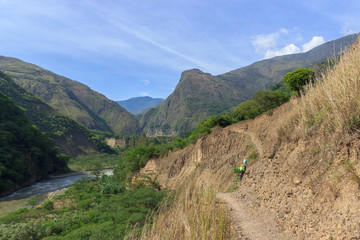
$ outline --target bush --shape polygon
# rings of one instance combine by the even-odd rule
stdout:
[[[121,193],[125,191],[125,186],[117,181],[115,177],[113,176],[111,176],[103,175],[99,182],[99,188],[101,193],[104,194],[114,194]]]
[[[47,200],[42,204],[42,208],[48,210],[53,210],[54,206],[54,205],[53,201],[49,200]]]

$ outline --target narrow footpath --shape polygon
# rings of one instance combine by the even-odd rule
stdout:
[[[272,239],[277,240],[281,240],[292,239],[280,233],[282,232],[280,228],[273,217],[269,216],[264,213],[250,207],[246,205],[239,195],[236,192],[232,193],[217,193],[217,197],[221,203],[225,203],[230,211],[233,233],[233,240],[259,240],[264,239],[268,240]]]
[[[282,232],[281,226],[278,225],[274,217],[262,211],[255,206],[246,202],[245,196],[239,192],[227,193],[220,192],[216,194],[219,202],[226,205],[230,211],[233,234],[233,240],[259,240],[263,239],[270,240],[285,240],[292,238],[288,236],[285,236]],[[250,137],[260,156],[262,155],[263,151],[260,139],[253,133],[244,129],[233,128],[229,130],[247,135]]]

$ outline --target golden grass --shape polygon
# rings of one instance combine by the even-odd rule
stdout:
[[[309,129],[313,130],[317,129],[329,136],[338,139],[355,131],[359,131],[360,125],[360,42],[359,40],[345,52],[333,69],[329,69],[321,78],[317,80],[315,84],[310,85],[306,91],[301,97],[298,103],[299,110],[297,115],[299,118],[299,125],[305,132],[309,133]]]
[[[155,239],[161,240],[196,239],[200,239],[204,240],[211,239],[230,239],[231,237],[229,215],[227,208],[219,203],[216,199],[215,191],[209,189],[204,190],[196,186],[196,182],[193,178],[192,181],[185,181],[191,184],[180,187],[177,192],[174,203],[170,207],[166,207],[167,203],[166,201],[159,210],[158,215],[153,219],[154,221],[152,225],[146,225],[140,234],[132,234],[124,239],[140,239],[144,240]]]

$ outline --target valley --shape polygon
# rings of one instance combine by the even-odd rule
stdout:
[[[77,182],[59,195],[45,198],[29,207],[24,207],[0,217],[0,239],[112,239],[348,239],[357,235],[360,227],[359,156],[359,111],[360,41],[352,35],[323,44],[307,52],[277,57],[257,62],[249,66],[216,76],[195,69],[184,71],[174,92],[162,102],[143,113],[140,120],[112,100],[82,84],[17,59],[0,57],[0,69],[1,113],[0,162],[1,194],[6,195],[15,190],[55,174],[66,173],[69,166],[74,170],[91,170],[95,177]],[[312,68],[316,70],[317,80],[306,79],[299,91],[291,91],[290,84],[281,82],[285,74],[299,68]],[[244,159],[249,161],[243,180],[237,182],[234,170]],[[329,49],[336,51],[338,56],[333,63],[323,63],[332,53]],[[114,174],[110,176],[100,173],[104,167],[114,167]],[[350,45],[349,50],[342,52],[343,47]]]

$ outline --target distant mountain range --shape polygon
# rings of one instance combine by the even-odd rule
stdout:
[[[138,135],[140,132],[136,118],[115,102],[108,99],[103,95],[97,92],[92,90],[87,86],[78,82],[51,72],[33,64],[27,63],[15,58],[5,57],[0,57],[0,69],[11,75],[15,82],[28,90],[40,98],[61,113],[83,124],[90,129],[105,131],[130,135]]]
[[[127,100],[120,101],[116,101],[117,103],[131,113],[135,115],[137,114],[141,114],[143,113],[150,108],[154,107],[158,105],[164,101],[164,99],[160,98],[154,98],[147,96],[143,97],[137,97],[131,98]]]
[[[266,90],[271,85],[280,82],[285,74],[300,67],[312,68],[317,64],[333,57],[338,54],[348,46],[355,42],[358,35],[356,34],[325,43],[305,53],[301,53],[276,57],[269,59],[257,62],[246,67],[241,68],[216,76],[203,72],[197,69],[189,70],[182,73],[180,80],[173,93],[163,102],[157,107],[152,109],[145,113],[140,121],[140,125],[143,130],[148,136],[169,135],[177,135],[195,128],[197,122],[211,115],[217,114],[227,110],[252,97],[255,92],[262,90]]]

